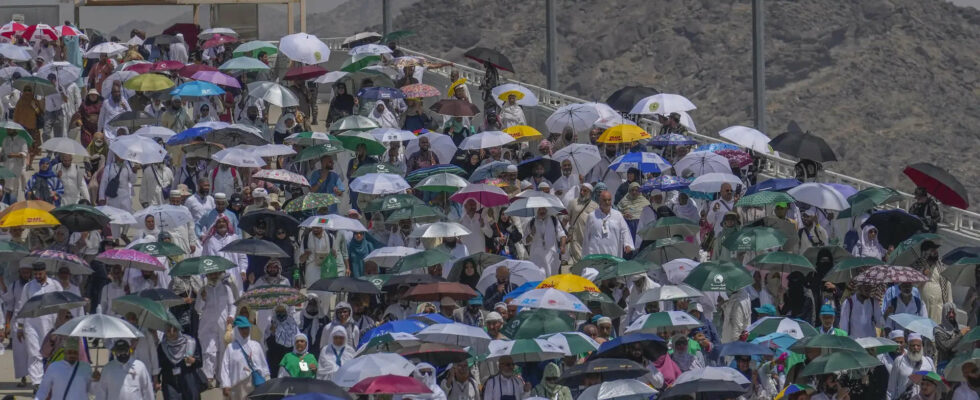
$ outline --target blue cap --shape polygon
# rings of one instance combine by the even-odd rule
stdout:
[[[829,315],[836,316],[836,312],[832,306],[828,304],[824,304],[820,309],[819,315],[823,316],[824,315]]]
[[[770,304],[765,304],[764,306],[758,307],[754,309],[757,313],[762,314],[771,315],[775,315],[778,313],[776,308],[774,305]]]
[[[234,323],[233,323],[236,328],[250,328],[252,325],[246,317],[242,316],[239,316],[235,318]]]
[[[469,305],[481,305],[483,304],[483,300],[482,296],[479,295],[475,297],[468,300],[467,303]]]

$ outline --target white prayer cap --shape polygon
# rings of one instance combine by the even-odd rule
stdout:
[[[552,186],[547,182],[542,182],[538,185],[538,189],[550,188]]]
[[[908,335],[907,341],[911,342],[911,341],[915,340],[922,341],[922,335],[918,333],[913,332]]]
[[[219,192],[214,194],[214,198],[216,201],[219,200],[226,200],[227,198],[226,194],[221,192]]]
[[[581,276],[589,280],[590,281],[592,281],[599,275],[599,271],[593,268],[584,268],[581,274]]]
[[[257,188],[252,191],[252,197],[255,198],[264,198],[268,197],[268,193],[266,189],[262,188]]]
[[[589,183],[582,183],[581,186],[589,189],[589,191],[593,191],[594,189],[594,187]]]
[[[889,334],[888,339],[892,339],[900,337],[904,337],[905,335],[904,331],[895,329],[897,330],[892,330]]]
[[[511,164],[506,167],[505,172],[510,173],[517,173],[518,171],[517,166],[512,164]]]
[[[503,319],[501,315],[495,311],[488,313],[485,318],[485,322],[502,321],[503,321]]]

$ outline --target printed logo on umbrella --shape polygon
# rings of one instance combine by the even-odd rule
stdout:
[[[322,56],[321,53],[322,52],[317,51],[313,53],[314,57],[318,62],[321,61]]]
[[[204,265],[207,266],[212,266],[214,263],[214,261],[210,259],[205,259],[203,262]]]
[[[156,245],[151,244],[146,246],[145,245],[146,250],[152,252],[157,250]]]
[[[658,102],[652,102],[654,103],[650,103],[648,107],[649,111],[655,111],[660,108],[658,107],[660,106]]]

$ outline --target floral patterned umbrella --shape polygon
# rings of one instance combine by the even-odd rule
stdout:
[[[678,177],[669,175],[662,175],[654,179],[648,181],[641,186],[641,191],[645,192],[649,192],[653,190],[667,191],[687,188],[691,182]]]
[[[246,291],[235,304],[238,307],[245,306],[251,309],[272,309],[281,304],[293,306],[299,305],[307,301],[307,296],[302,293],[297,289],[286,286],[267,286]]]
[[[72,275],[88,275],[93,273],[93,270],[89,267],[88,263],[76,255],[64,252],[52,250],[45,250],[41,251],[33,251],[27,256],[20,260],[20,266],[28,268],[34,263],[40,262],[45,264],[49,273],[56,273],[61,267],[68,267]]]
[[[432,86],[420,83],[404,86],[400,88],[407,98],[439,97],[441,95],[440,90]]]
[[[861,284],[879,284],[902,283],[921,283],[929,281],[929,278],[920,272],[910,267],[882,265],[877,265],[869,268],[854,278],[854,282]]]
[[[166,267],[159,262],[157,258],[145,253],[131,249],[110,249],[98,255],[95,259],[108,265],[120,265],[146,271],[165,271]]]
[[[698,144],[695,140],[683,135],[675,133],[671,133],[669,134],[659,135],[652,138],[648,144],[656,146],[672,146],[691,145]]]
[[[282,169],[264,169],[253,174],[253,178],[259,179],[274,183],[299,185],[308,187],[310,185],[307,179],[301,175]]]
[[[332,205],[338,203],[338,199],[333,195],[325,193],[309,193],[298,198],[292,200],[286,204],[284,211],[289,212],[298,212],[308,210],[314,210]]]
[[[747,153],[743,151],[739,150],[734,150],[726,149],[717,151],[715,153],[723,156],[728,159],[730,163],[736,167],[741,168],[751,164],[753,161],[752,157]]]

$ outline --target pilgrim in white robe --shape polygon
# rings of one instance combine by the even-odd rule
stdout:
[[[486,248],[486,238],[491,235],[490,227],[491,223],[491,219],[487,216],[486,208],[470,215],[466,212],[459,218],[458,223],[464,226],[471,233],[458,238],[466,247],[470,253],[484,252]]]
[[[144,165],[139,199],[140,204],[157,205],[166,204],[166,199],[163,190],[170,187],[174,178],[172,170],[162,163]]]
[[[609,214],[604,213],[600,208],[598,208],[589,215],[586,223],[583,248],[585,254],[610,254],[622,258],[625,247],[634,248],[634,242],[628,226],[621,213],[615,209],[611,209]]]
[[[74,364],[70,364],[62,359],[49,365],[35,395],[35,399],[76,400],[89,400],[89,392],[91,388],[91,381],[92,369],[89,363],[78,361]]]
[[[235,241],[240,239],[240,235],[229,233],[223,236],[216,234],[207,239],[203,245],[202,256],[218,256],[227,259],[237,266],[227,270],[227,273],[231,278],[237,290],[243,289],[242,275],[247,270],[248,264],[247,256],[244,254],[219,251],[225,246]]]
[[[234,334],[236,339],[228,344],[224,350],[221,362],[220,375],[219,379],[223,388],[231,388],[237,385],[242,381],[246,379],[250,379],[253,367],[258,372],[266,379],[270,379],[270,373],[266,358],[265,352],[259,343],[248,338],[243,338],[236,327]],[[251,361],[251,368],[249,362],[246,358],[246,353]],[[239,398],[233,393],[231,398]]]
[[[108,163],[104,168],[100,182],[98,199],[105,200],[106,205],[131,212],[133,211],[132,197],[133,195],[133,187],[136,177],[129,162],[123,161],[122,163],[116,162]],[[117,177],[118,175],[118,185],[115,197],[108,194],[108,183]]]
[[[219,358],[219,352],[224,349],[222,343],[228,318],[232,317],[236,314],[234,304],[235,298],[232,286],[224,280],[220,280],[215,284],[207,283],[202,290],[203,295],[196,300],[195,305],[196,311],[202,316],[198,330],[198,339],[202,349],[203,363],[202,369],[207,377],[211,379],[216,377],[216,363]]]
[[[19,338],[15,333],[11,339],[11,345],[13,353],[14,378],[20,378],[28,376],[28,360],[27,345],[25,340]],[[21,295],[26,285],[29,281],[23,282],[18,279],[8,288],[8,291],[3,295],[4,305],[4,310],[19,310],[22,306],[21,299]],[[12,330],[17,321],[11,321]]]
[[[528,222],[524,231],[528,233],[525,240],[528,242],[528,251],[530,255],[530,261],[543,270],[545,276],[551,276],[559,273],[561,259],[560,248],[561,240],[566,237],[565,231],[557,221],[557,217],[551,216],[547,216],[543,219],[534,216]]]
[[[104,367],[99,381],[93,385],[93,390],[96,400],[155,400],[153,382],[150,374],[144,363],[133,356],[124,364],[116,360],[111,361]]]
[[[62,162],[52,166],[52,171],[59,176],[63,184],[64,189],[64,193],[60,204],[65,205],[77,204],[80,199],[90,200],[88,185],[85,179],[85,171],[77,164],[73,163],[66,167]]]
[[[29,318],[22,318],[24,340],[26,344],[28,360],[28,374],[32,382],[40,382],[44,374],[44,364],[41,352],[41,345],[44,337],[53,328],[57,315],[52,313],[44,316]],[[15,309],[13,315],[19,314],[21,308],[31,297],[48,293],[58,292],[63,290],[62,286],[55,280],[48,278],[43,284],[34,279],[26,284],[20,296],[19,307]]]

